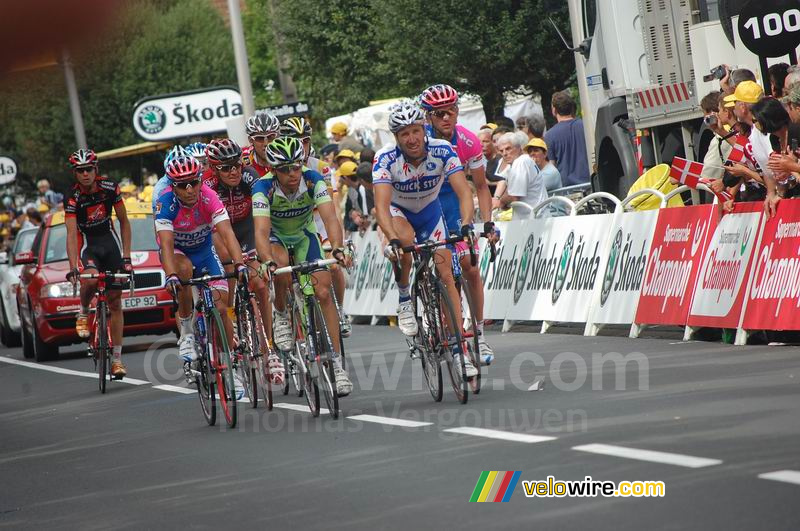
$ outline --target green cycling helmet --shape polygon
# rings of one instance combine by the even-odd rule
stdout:
[[[298,163],[302,163],[305,157],[305,154],[302,142],[295,138],[286,136],[280,136],[266,146],[266,159],[269,165],[273,167],[278,167]]]

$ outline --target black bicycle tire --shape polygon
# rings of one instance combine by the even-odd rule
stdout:
[[[462,404],[466,404],[468,400],[469,387],[469,383],[466,377],[463,348],[460,348],[462,356],[460,382],[456,380],[456,374],[454,368],[452,352],[448,351],[444,352],[445,361],[446,361],[453,389],[457,399]],[[460,320],[456,320],[455,312],[447,291],[440,279],[436,278],[433,281],[435,288],[435,296],[438,297],[450,318],[450,322],[454,325],[455,341],[457,345],[463,345],[463,338],[461,332]],[[442,325],[444,330],[446,330],[446,325],[443,320]]]
[[[236,361],[237,370],[243,380],[248,398],[252,407],[257,409],[258,401],[258,385],[256,381],[256,374],[251,361],[255,359],[254,352],[258,345],[253,335],[252,308],[249,299],[246,302],[242,301],[237,289],[235,305],[236,311],[236,326],[240,349],[241,359]]]
[[[200,335],[197,325],[197,321],[195,318],[195,350],[199,352],[198,361],[198,374],[196,383],[202,411],[205,418],[209,426],[214,426],[216,422],[216,403],[214,386],[216,385],[213,373],[208,345],[208,341],[203,341],[207,337],[208,327],[205,325],[206,336]],[[202,319],[205,321],[205,316],[201,316],[196,319]]]
[[[98,372],[98,381],[101,394],[105,394],[107,390],[108,366],[108,350],[109,350],[107,333],[105,309],[105,304],[101,302],[96,305],[95,329],[95,333],[99,334],[98,339],[98,364],[97,368]]]
[[[319,302],[314,296],[312,304],[312,313],[313,317],[312,324],[314,327],[314,345],[320,355],[316,357],[319,374],[324,377],[318,380],[324,385],[323,391],[330,416],[335,419],[338,419],[340,412],[334,365],[333,349],[328,328]]]
[[[258,373],[259,386],[261,387],[261,397],[268,411],[272,410],[274,406],[272,384],[270,377],[269,360],[271,352],[263,323],[261,312],[255,314],[252,298],[250,306],[253,310],[250,313],[251,322],[249,326],[256,331],[254,337],[257,342],[256,347],[258,351],[256,354],[257,366],[254,370],[254,375]]]
[[[222,349],[216,353],[219,359],[216,376],[218,396],[224,396],[224,400],[220,400],[224,417],[229,428],[235,428],[238,415],[238,404],[235,394],[235,382],[232,364],[232,360],[228,346],[224,327],[219,313],[215,307],[210,312],[212,316],[212,320],[211,325],[208,329],[209,345],[215,345],[219,339]],[[218,332],[218,336],[213,335],[215,327]]]
[[[469,382],[472,393],[476,395],[480,393],[481,387],[482,372],[481,367],[481,360],[478,331],[477,328],[477,320],[475,316],[475,305],[469,288],[469,284],[466,278],[461,277],[460,282],[460,287],[466,299],[469,310],[470,319],[472,327],[472,338],[468,341],[464,341],[467,347],[471,346],[470,357],[478,372],[476,376],[470,379]]]
[[[436,318],[430,314],[433,307],[424,300],[430,294],[417,282],[414,290],[415,296],[415,308],[422,308],[426,318],[416,315],[418,325],[417,340],[417,348],[421,350],[420,357],[424,377],[430,393],[435,402],[440,402],[443,398],[443,383],[440,358],[436,349],[437,338],[427,339],[424,325],[425,321],[436,323]],[[435,324],[432,328],[428,325],[429,329],[435,332],[438,328]]]
[[[318,417],[320,414],[320,403],[319,390],[317,382],[311,375],[311,368],[308,360],[313,345],[307,331],[302,342],[298,341],[299,338],[295,337],[295,349],[298,360],[302,366],[300,369],[300,374],[302,381],[304,395],[310,411],[313,417]],[[295,305],[292,310],[296,323],[302,323],[301,318]],[[305,345],[305,352],[300,348],[300,344]]]

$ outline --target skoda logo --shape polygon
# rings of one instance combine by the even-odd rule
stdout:
[[[515,281],[514,288],[513,301],[516,306],[524,290],[527,278],[527,274],[529,269],[529,263],[534,246],[534,236],[532,233],[527,239],[521,255]]]
[[[567,275],[572,257],[575,235],[574,237],[574,232],[570,232],[564,245],[558,266],[558,270],[554,278],[553,287],[551,297],[552,303],[555,304],[559,298],[566,282]]]
[[[616,233],[610,252],[610,254],[602,284],[601,297],[601,308],[605,304],[611,291],[618,266],[618,260],[622,246],[622,231],[620,228]]]
[[[485,282],[487,277],[490,261],[491,252],[488,244],[483,253],[480,255],[479,270],[482,281]]]
[[[356,287],[355,298],[358,299],[364,286],[371,261],[372,261],[372,244],[368,243],[362,255],[363,259],[360,261],[358,270],[356,276]]]
[[[383,275],[381,284],[380,297],[380,301],[383,301],[387,293],[390,286],[393,275],[393,269],[391,261],[386,260],[384,267]]]
[[[166,125],[167,120],[166,113],[159,106],[153,105],[147,105],[140,110],[137,117],[138,124],[146,134],[156,134],[162,131]]]

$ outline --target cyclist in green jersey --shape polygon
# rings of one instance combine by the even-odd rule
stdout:
[[[346,259],[342,245],[342,232],[323,176],[301,164],[305,156],[302,142],[292,137],[280,137],[267,146],[266,155],[272,171],[257,182],[253,189],[253,208],[258,256],[262,264],[259,273],[263,276],[268,269],[289,265],[288,249],[293,250],[295,263],[320,259],[324,257],[313,214],[315,207],[323,221],[333,247],[332,256],[344,264]],[[325,269],[312,273],[315,293],[323,312],[335,353],[335,375],[338,396],[347,396],[352,390],[352,384],[346,372],[342,367],[339,349],[339,321],[335,305],[331,296],[331,273]],[[274,337],[277,347],[284,351],[292,350],[294,338],[286,306],[286,294],[290,288],[289,278],[283,275],[275,278],[275,302]]]

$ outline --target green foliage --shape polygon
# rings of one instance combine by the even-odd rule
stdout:
[[[256,108],[283,103],[278,80],[273,33],[268,9],[267,0],[248,0],[245,9],[242,14],[244,31],[254,97]]]

